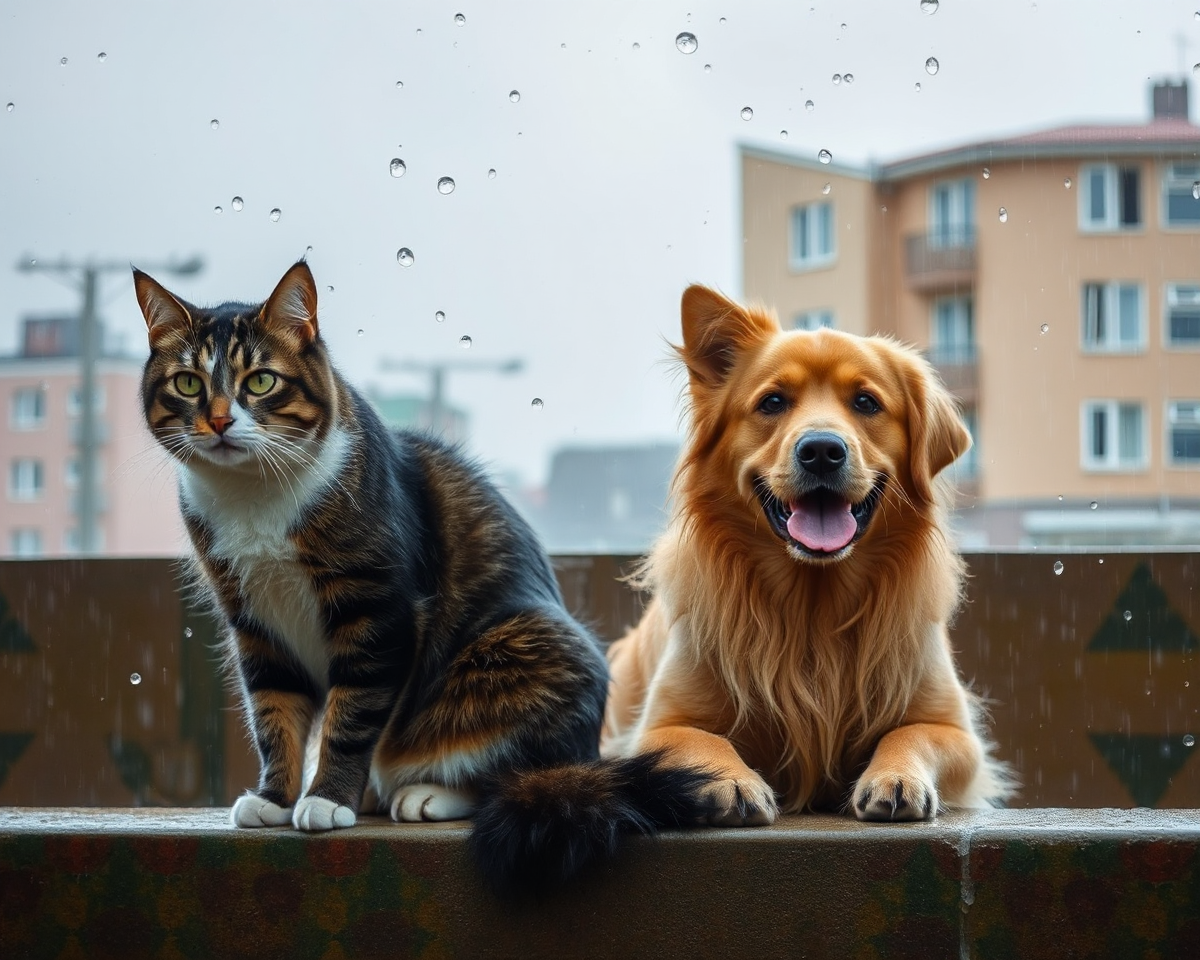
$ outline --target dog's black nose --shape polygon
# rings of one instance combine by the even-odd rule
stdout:
[[[845,442],[836,434],[829,432],[812,432],[802,436],[796,447],[796,458],[801,467],[808,472],[817,475],[825,475],[833,472],[844,466],[847,460],[848,452]]]

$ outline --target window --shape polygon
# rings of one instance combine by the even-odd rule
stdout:
[[[1110,400],[1086,401],[1082,407],[1082,465],[1089,470],[1130,470],[1145,466],[1144,421],[1143,406],[1137,402]]]
[[[969,178],[935,184],[930,188],[929,235],[929,246],[935,248],[970,246],[974,244],[975,222],[975,181]]]
[[[10,499],[18,501],[28,501],[40,499],[44,491],[44,473],[42,461],[34,459],[16,459],[11,462],[9,480],[9,493]]]
[[[71,416],[79,416],[82,412],[82,403],[83,395],[81,386],[75,386],[70,389],[67,399],[67,413]],[[97,414],[103,412],[105,404],[105,395],[104,388],[98,384],[94,388],[93,396],[94,410]]]
[[[934,302],[932,325],[930,359],[934,364],[949,365],[959,365],[975,362],[974,320],[973,315],[973,297],[966,296],[940,298]]]
[[[18,388],[13,395],[10,421],[14,429],[21,430],[30,430],[42,427],[45,423],[46,411],[46,401],[45,392],[40,386]]]
[[[1200,347],[1200,284],[1173,283],[1166,286],[1166,318],[1165,341],[1168,347]]]
[[[794,329],[812,331],[822,328],[834,328],[834,319],[832,310],[826,309],[803,311],[795,316],[793,323]]]
[[[1129,229],[1141,226],[1139,191],[1140,187],[1140,176],[1138,167],[1120,167],[1110,164],[1084,166],[1080,178],[1080,226],[1082,230],[1097,231]]]
[[[1168,166],[1164,177],[1163,190],[1164,223],[1169,226],[1200,226],[1200,178],[1200,164],[1188,163],[1173,163]]]
[[[1141,288],[1137,283],[1114,282],[1110,283],[1086,283],[1083,288],[1082,303],[1083,320],[1082,337],[1083,348],[1088,351],[1130,352],[1142,349],[1145,345]]]
[[[792,212],[791,237],[791,265],[797,268],[809,268],[829,263],[835,258],[833,223],[833,205],[827,201],[795,207]]]
[[[37,557],[43,554],[41,530],[28,529],[16,529],[11,532],[10,539],[10,556],[21,558]]]
[[[1168,450],[1169,464],[1177,466],[1200,466],[1200,400],[1172,401],[1168,405]]]

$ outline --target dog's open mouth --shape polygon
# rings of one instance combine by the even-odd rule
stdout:
[[[839,494],[825,487],[819,487],[792,501],[784,502],[773,495],[763,480],[757,480],[755,486],[766,517],[776,534],[808,555],[819,558],[830,558],[845,550],[865,533],[883,494],[887,478],[881,474],[865,499],[857,503],[852,503]]]

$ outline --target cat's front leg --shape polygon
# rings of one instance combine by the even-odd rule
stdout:
[[[238,827],[283,826],[292,820],[292,808],[301,790],[304,747],[317,707],[315,686],[295,666],[277,655],[271,644],[249,631],[239,631],[236,637],[246,719],[261,763],[258,788],[237,799],[231,811],[231,821]]]
[[[327,698],[322,722],[316,774],[307,794],[297,803],[292,816],[293,825],[299,830],[318,831],[354,826],[360,808],[369,773],[372,755],[384,725],[395,704],[395,692],[389,687],[359,686],[349,683],[331,687]]]

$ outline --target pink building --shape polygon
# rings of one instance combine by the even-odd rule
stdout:
[[[3,470],[3,491],[0,497],[0,557],[60,557],[79,554],[77,507],[79,478],[80,370],[74,318],[26,319],[21,353],[0,359],[0,458]],[[96,467],[97,513],[97,553],[124,556],[172,556],[181,554],[185,540],[176,502],[174,470],[168,458],[152,440],[142,421],[139,393],[142,359],[124,356],[103,356],[97,361],[95,407],[99,443]]]

